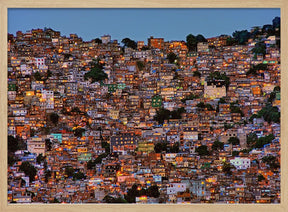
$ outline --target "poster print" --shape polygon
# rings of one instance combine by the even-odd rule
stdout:
[[[12,164],[10,172],[8,167],[8,201],[22,203],[106,203],[182,204],[205,203],[280,203],[280,16],[274,16],[271,21],[260,26],[252,26],[248,29],[231,30],[231,35],[225,32],[215,36],[207,36],[200,33],[189,33],[181,39],[167,39],[163,36],[154,37],[152,33],[145,41],[129,37],[114,39],[111,32],[89,40],[84,40],[77,32],[64,35],[58,30],[48,27],[33,29],[8,35],[8,106],[8,133],[8,158]],[[14,193],[9,191],[9,179],[12,187],[20,181],[19,192]],[[27,117],[34,121],[27,123]],[[9,52],[13,55],[9,62]],[[19,55],[26,60],[19,60]]]

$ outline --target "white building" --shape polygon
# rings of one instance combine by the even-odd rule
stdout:
[[[208,85],[206,81],[205,80],[204,87],[204,97],[207,98],[215,99],[216,98],[221,98],[226,96],[226,87],[223,85],[216,85],[212,83],[211,85]]]
[[[240,169],[245,169],[250,168],[251,162],[249,158],[245,158],[235,157],[234,159],[230,160],[230,162],[237,170]]]
[[[103,44],[107,44],[111,42],[111,36],[109,35],[105,35],[101,36],[101,39]]]
[[[168,195],[177,194],[179,192],[185,192],[187,187],[187,184],[185,183],[172,183],[168,185],[167,188],[167,193]]]
[[[42,95],[40,101],[40,102],[44,104],[41,104],[47,109],[54,109],[54,92],[49,90],[44,90],[43,88],[41,92]]]
[[[25,116],[27,113],[27,109],[21,108],[15,108],[17,109],[13,109],[12,114],[13,112],[13,116]]]
[[[42,56],[41,58],[35,58],[35,63],[38,69],[40,66],[44,66],[45,64],[45,60]]]
[[[27,140],[27,149],[30,153],[34,153],[38,155],[41,154],[44,156],[45,154],[45,140],[41,138],[37,137],[32,137]]]
[[[22,64],[21,66],[20,64],[20,70],[22,75],[31,75],[32,71],[32,69],[28,66],[26,64]]]
[[[166,109],[170,111],[171,111],[175,110],[177,106],[175,102],[163,102],[164,109]]]

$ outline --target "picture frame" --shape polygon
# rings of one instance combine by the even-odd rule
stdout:
[[[213,0],[183,0],[179,2],[175,0],[164,1],[142,0],[125,0],[121,1],[113,0],[103,1],[97,0],[93,1],[89,0],[84,0],[80,1],[76,0],[67,1],[63,0],[58,1],[40,0],[28,0],[24,1],[18,0],[1,0],[0,5],[0,11],[1,17],[0,24],[1,28],[0,37],[0,43],[1,51],[0,56],[1,60],[0,85],[0,115],[1,119],[0,126],[0,133],[1,137],[0,148],[0,165],[1,171],[0,198],[0,211],[27,211],[31,212],[52,210],[57,211],[68,211],[70,212],[95,210],[100,211],[146,211],[151,210],[156,211],[160,210],[173,211],[179,210],[186,211],[263,211],[279,211],[283,212],[288,210],[288,185],[287,181],[288,173],[288,158],[286,149],[288,149],[287,132],[287,109],[286,107],[288,99],[285,95],[288,86],[286,83],[288,75],[288,30],[288,21],[288,4],[285,0],[271,0],[273,1],[258,0],[248,1],[243,3],[239,0],[221,0],[216,2]],[[7,30],[8,8],[281,8],[281,60],[281,111],[281,150],[283,149],[281,156],[281,167],[283,167],[281,171],[281,203],[279,204],[221,204],[206,204],[174,205],[167,204],[155,205],[109,204],[14,204],[7,204],[7,109]]]

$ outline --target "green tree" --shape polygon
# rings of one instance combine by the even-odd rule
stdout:
[[[65,171],[64,172],[66,177],[67,175],[68,179],[69,177],[73,177],[75,172],[73,168],[74,167],[67,166],[69,167],[65,167]]]
[[[148,186],[147,192],[146,190],[147,196],[157,198],[160,196],[159,187],[157,185],[153,185],[149,187]]]
[[[161,109],[157,110],[155,117],[154,115],[154,119],[156,122],[157,120],[159,124],[163,124],[164,122],[164,120],[169,120],[170,116],[170,111],[166,109],[163,108],[159,108]]]
[[[265,121],[267,121],[269,123],[273,122],[276,123],[280,123],[280,113],[278,109],[278,107],[274,106],[274,107],[269,104],[267,105],[258,112],[257,115],[259,117],[263,117]]]
[[[217,140],[213,143],[212,148],[212,150],[217,150],[217,151],[225,149],[224,148],[224,143]]]
[[[198,71],[194,71],[193,74],[194,77],[201,77],[201,73]]]
[[[42,161],[43,163],[46,157],[41,154],[43,153],[40,153],[36,158],[37,163],[40,164],[41,164]]]
[[[93,42],[100,44],[102,43],[102,40],[98,38],[97,38],[93,40],[95,41]]]
[[[246,74],[246,75],[250,75],[252,74],[256,76],[260,73],[257,72],[260,70],[268,70],[268,68],[267,64],[266,64],[260,63],[262,64],[253,65]]]
[[[79,172],[73,174],[73,180],[78,180],[85,179],[86,178],[84,174],[85,173],[83,173],[79,171]]]
[[[87,168],[88,170],[95,169],[95,165],[96,165],[95,161],[91,160],[90,159],[87,163]]]
[[[222,171],[227,175],[232,175],[232,170],[230,170],[234,168],[235,167],[228,162],[224,162],[222,167]]]
[[[190,34],[186,36],[186,44],[187,46],[189,51],[197,51],[197,44],[200,42],[207,42],[206,38],[203,35],[199,34],[196,36],[192,35],[194,34]]]
[[[177,143],[174,143],[172,147],[170,148],[170,152],[173,153],[178,153],[179,151],[179,142],[175,142]]]
[[[124,44],[124,47],[128,47],[133,49],[137,49],[137,43],[129,38],[124,38],[124,40],[123,38],[121,42]]]
[[[256,148],[260,148],[264,147],[264,145],[271,143],[274,138],[275,138],[273,134],[269,134],[268,136],[262,137],[261,137],[258,139],[253,147]]]
[[[52,72],[48,69],[46,75],[47,75],[47,79],[51,77],[52,76]]]
[[[32,180],[33,182],[37,173],[37,169],[31,164],[27,161],[24,162],[22,162],[22,163],[19,168],[19,169],[25,173],[25,175],[29,177],[31,183]]]
[[[280,28],[280,17],[276,17],[272,20],[272,24],[274,29],[279,28]]]
[[[141,71],[145,68],[145,64],[141,61],[137,61],[136,64],[139,70]]]
[[[103,71],[103,66],[104,65],[100,64],[99,60],[95,61],[92,61],[91,66],[92,66],[91,71],[87,72],[84,76],[85,81],[86,80],[90,79],[91,81],[91,83],[102,81],[106,79],[108,79],[108,75]]]
[[[8,164],[9,166],[13,166],[16,161],[17,161],[16,157],[13,156],[8,154]]]
[[[198,34],[196,37],[197,43],[202,42],[207,42],[207,40],[202,34]]]
[[[124,196],[128,203],[136,203],[136,198],[139,194],[138,186],[139,185],[135,184],[130,188],[132,189],[128,189],[127,194]]]
[[[17,139],[14,137],[10,135],[8,135],[8,153],[13,153],[17,151],[18,149],[18,139]]]
[[[193,100],[199,98],[199,96],[193,94],[189,94],[191,95],[187,96],[181,100],[184,104],[186,101],[187,100]]]
[[[232,46],[237,44],[237,40],[230,36],[229,35],[226,41],[226,45],[228,46]]]
[[[49,178],[52,176],[51,173],[51,171],[49,170],[45,170],[45,176],[44,174],[45,178],[45,182],[48,183]]]
[[[129,203],[124,199],[120,197],[116,198],[115,198],[109,195],[107,195],[103,198],[103,202],[106,203]]]
[[[254,54],[254,56],[261,55],[265,56],[266,52],[266,44],[262,41],[257,43],[256,42],[254,49],[253,47],[252,51]]]
[[[196,51],[197,49],[197,40],[195,36],[191,34],[190,34],[186,36],[186,44],[188,48],[189,51]]]
[[[163,151],[167,152],[168,147],[168,143],[166,142],[159,142],[155,144],[154,147],[154,151],[157,153],[161,153]]]
[[[50,139],[45,139],[45,145],[46,151],[51,151],[52,149],[52,143]]]
[[[176,54],[172,52],[170,52],[169,54],[168,52],[167,58],[169,62],[170,63],[174,63],[177,58],[178,58]]]
[[[83,128],[76,128],[73,132],[75,133],[73,134],[77,137],[81,137],[80,138],[84,135],[83,134],[86,130]]]
[[[227,131],[225,130],[233,128],[233,125],[231,124],[224,123],[224,130]]]
[[[170,112],[170,117],[173,119],[181,119],[181,115],[186,112],[185,111],[184,107],[180,107],[182,108],[179,108]]]
[[[218,102],[218,104],[223,104],[227,103],[225,99],[224,98],[220,98]]]
[[[238,137],[231,137],[228,139],[228,143],[232,144],[233,145],[239,145],[240,143],[240,141]]]
[[[279,93],[280,93],[280,87],[278,86],[276,86],[270,94],[268,100],[269,103],[270,101],[271,105],[276,98],[276,94]]]
[[[257,176],[257,181],[260,182],[264,180],[266,180],[266,178],[261,174]]]
[[[208,147],[206,145],[202,145],[198,147],[197,147],[195,151],[201,156],[204,156],[209,155]]]
[[[106,158],[108,154],[106,153],[102,153],[104,154],[100,154],[95,160],[94,163],[96,164],[100,164],[101,163],[103,158]]]
[[[36,73],[35,71],[34,78],[37,82],[38,81],[42,81],[42,77],[40,73],[37,71]]]
[[[213,106],[209,104],[205,104],[204,102],[201,102],[196,105],[198,109],[206,109],[210,111],[213,111],[214,110]]]
[[[53,124],[56,125],[58,124],[59,119],[59,115],[56,113],[51,113],[50,115],[50,119]]]
[[[101,142],[101,147],[104,148],[105,148],[105,153],[109,154],[110,152],[110,144],[108,142],[104,141]]]
[[[275,171],[276,169],[280,168],[280,164],[278,160],[275,156],[269,155],[270,156],[266,156],[262,158],[262,162],[268,164],[271,169],[271,170]]]
[[[251,34],[246,30],[242,30],[240,31],[236,31],[232,33],[234,34],[232,34],[234,39],[235,39],[238,44],[242,45],[246,43],[251,36]]]
[[[258,138],[256,134],[256,133],[253,132],[252,134],[252,132],[250,133],[246,136],[247,138],[247,140],[246,141],[248,146],[251,147],[255,145],[256,145],[257,140],[258,142]]]

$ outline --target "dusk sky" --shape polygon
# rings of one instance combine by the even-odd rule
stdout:
[[[70,33],[75,33],[85,41],[89,41],[105,34],[110,34],[112,39],[117,39],[119,43],[123,38],[128,37],[133,40],[137,41],[142,40],[147,44],[147,40],[150,36],[159,37],[164,37],[164,41],[177,40],[186,40],[186,36],[191,33],[195,35],[200,34],[207,38],[224,34],[231,35],[236,30],[249,30],[254,26],[261,26],[265,24],[272,24],[273,17],[280,16],[280,9],[18,9],[8,9],[8,33],[16,34],[19,30],[25,32],[32,29],[48,27],[61,32],[61,35],[69,36]]]

